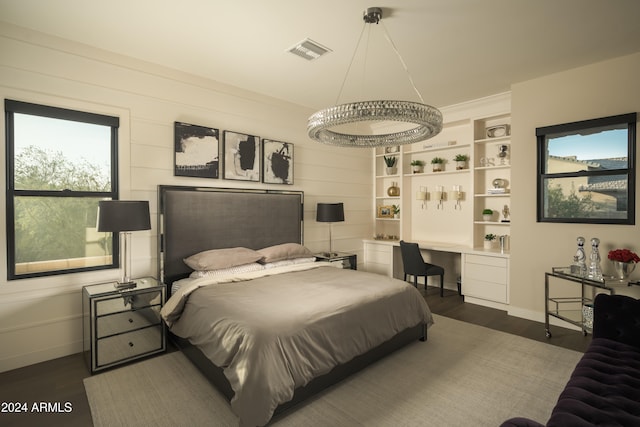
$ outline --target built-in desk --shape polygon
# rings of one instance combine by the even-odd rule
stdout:
[[[503,253],[498,249],[473,248],[468,246],[444,242],[438,242],[411,240],[419,245],[426,262],[442,266],[445,270],[445,287],[453,290],[457,289],[457,280],[461,277],[462,285],[462,291],[466,301],[505,310],[509,300],[509,251]],[[364,240],[364,270],[403,279],[403,267],[398,240],[379,240]]]

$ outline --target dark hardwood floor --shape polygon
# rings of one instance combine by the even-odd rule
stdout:
[[[0,373],[0,402],[3,406],[0,415],[0,425],[5,427],[14,426],[40,426],[89,427],[93,425],[82,379],[90,376],[80,353],[7,372]],[[440,298],[438,288],[430,288],[426,291],[421,290],[433,313],[471,323],[578,351],[584,351],[591,339],[575,331],[552,326],[553,337],[549,340],[545,337],[543,324],[523,319],[508,316],[505,312],[472,304],[465,304],[462,298],[453,291],[445,291],[445,296]],[[6,413],[12,404],[26,404],[27,413]],[[45,412],[38,412],[41,402],[49,406]],[[176,350],[170,347],[169,351]]]

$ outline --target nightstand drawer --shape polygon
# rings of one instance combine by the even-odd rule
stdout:
[[[162,330],[162,326],[160,325],[101,339],[97,340],[97,365],[98,367],[121,361],[164,349],[164,343]]]
[[[142,328],[154,325],[161,324],[161,317],[159,312],[161,308],[159,304],[158,306],[146,308],[138,310],[118,313],[100,317],[96,321],[96,335],[98,339],[109,336]]]
[[[158,305],[162,303],[162,294],[159,288],[147,291],[134,293],[124,293],[120,296],[115,298],[110,298],[102,300],[96,302],[95,314],[99,316],[152,306],[153,305]]]

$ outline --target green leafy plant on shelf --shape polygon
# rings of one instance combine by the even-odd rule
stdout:
[[[397,161],[397,157],[393,156],[387,157],[388,156],[383,156],[384,161],[387,167],[393,167],[395,166]]]

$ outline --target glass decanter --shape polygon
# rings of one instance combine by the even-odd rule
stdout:
[[[581,276],[585,276],[587,271],[586,260],[586,255],[584,249],[584,245],[585,241],[584,237],[579,236],[576,240],[577,240],[577,248],[576,253],[574,256],[574,261],[570,268],[572,274]]]
[[[598,248],[600,242],[598,238],[592,238],[591,241],[592,250],[590,256],[590,261],[588,271],[588,277],[593,280],[603,281],[603,276],[601,267],[600,262],[601,260]]]

